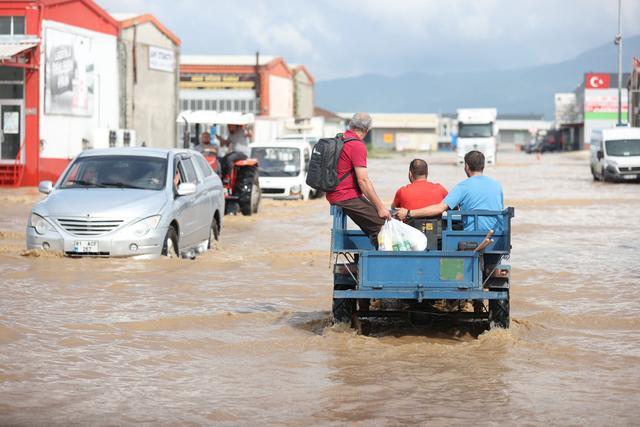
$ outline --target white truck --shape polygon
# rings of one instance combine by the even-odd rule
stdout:
[[[496,124],[497,114],[497,109],[493,108],[470,108],[470,109],[457,109],[458,134],[457,139],[457,162],[463,165],[465,154],[470,151],[477,150],[483,153],[487,164],[495,164],[497,156],[497,139],[498,129]]]

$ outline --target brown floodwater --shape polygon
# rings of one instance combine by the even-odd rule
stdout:
[[[265,201],[257,217],[227,217],[218,249],[195,260],[68,259],[24,250],[24,229],[31,206],[39,197],[34,189],[0,190],[0,424],[28,425],[201,424],[329,424],[390,425],[413,424],[446,425],[639,425],[640,420],[640,185],[592,182],[585,153],[546,155],[539,160],[522,153],[505,153],[487,174],[503,182],[507,204],[516,208],[513,230],[512,328],[487,332],[476,338],[463,329],[430,329],[396,324],[380,327],[369,337],[329,324],[332,285],[329,249],[330,216],[327,201],[293,202]],[[370,159],[370,174],[381,197],[390,202],[397,187],[405,183],[409,155]],[[453,154],[424,155],[430,165],[430,178],[450,188],[464,178],[462,168],[452,165]]]

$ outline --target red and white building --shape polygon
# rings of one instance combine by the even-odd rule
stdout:
[[[11,0],[0,2],[0,185],[36,185],[40,180],[55,179],[74,156],[91,143],[97,128],[119,128],[119,110],[118,45],[119,23],[91,0]]]

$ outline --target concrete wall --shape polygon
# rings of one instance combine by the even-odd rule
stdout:
[[[287,118],[293,116],[293,83],[292,79],[271,75],[269,77],[269,117],[280,118]]]
[[[94,137],[95,129],[108,127],[116,129],[119,125],[119,86],[117,60],[117,37],[51,21],[43,20],[43,45],[41,51],[40,63],[44,72],[40,72],[40,139],[44,141],[41,151],[41,159],[71,159],[83,150],[83,139],[91,142]],[[88,38],[91,46],[86,62],[93,65],[93,95],[91,101],[91,111],[88,115],[51,114],[46,113],[45,102],[50,93],[45,83],[47,77],[46,62],[47,28]]]
[[[296,71],[293,76],[294,86],[294,117],[299,118],[310,118],[313,116],[314,108],[314,86],[305,73],[301,71]]]
[[[438,146],[438,137],[435,129],[413,129],[391,128],[373,128],[370,133],[372,147],[375,149],[391,151],[391,150],[402,151],[436,151]]]
[[[120,53],[127,59],[121,62],[121,72],[124,77],[122,84],[122,96],[123,112],[119,127],[136,130],[137,146],[144,142],[147,146],[171,148],[175,146],[176,120],[178,113],[178,90],[179,72],[178,68],[180,48],[177,46],[151,23],[147,22],[121,31]],[[174,51],[175,64],[172,72],[149,68],[149,52],[151,46]]]

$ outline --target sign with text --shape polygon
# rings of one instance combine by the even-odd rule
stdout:
[[[169,72],[174,72],[176,64],[174,51],[167,49],[165,49],[153,46],[149,46],[149,69],[160,71]]]
[[[180,88],[185,89],[254,89],[256,85],[256,80],[255,75],[251,74],[183,74],[180,78]]]

